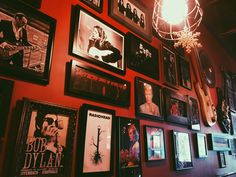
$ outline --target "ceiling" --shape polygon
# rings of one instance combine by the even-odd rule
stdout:
[[[236,0],[199,0],[199,4],[200,3],[204,13],[203,18],[203,22],[209,30],[210,31],[216,36],[219,41],[230,55],[232,58],[236,60]]]

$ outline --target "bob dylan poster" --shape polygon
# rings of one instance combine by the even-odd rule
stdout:
[[[59,114],[53,114],[46,111],[34,110],[31,114],[31,118],[28,133],[26,145],[24,152],[24,158],[23,165],[20,171],[20,175],[29,176],[35,175],[50,174],[63,174],[65,170],[65,165],[64,163],[65,157],[66,141],[69,118],[68,116]]]
[[[104,113],[91,110],[88,110],[87,118],[86,133],[85,141],[84,156],[83,173],[98,172],[105,172],[110,170],[111,140],[112,115],[110,114]]]

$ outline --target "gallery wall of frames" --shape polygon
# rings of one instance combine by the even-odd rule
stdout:
[[[158,175],[164,177],[180,175],[182,177],[213,176],[230,172],[236,172],[236,113],[235,109],[236,99],[236,76],[235,61],[229,57],[215,38],[204,25],[200,26],[201,36],[200,40],[203,46],[199,51],[187,54],[180,48],[174,48],[172,42],[162,40],[152,28],[152,17],[153,0],[149,0],[150,6],[146,6],[146,1],[124,0],[124,6],[120,0],[109,1],[103,0],[69,0],[65,1],[47,0],[31,2],[24,0],[2,0],[0,4],[0,140],[0,176],[4,177],[13,176],[35,176],[39,177],[54,176],[67,177],[84,176],[145,177]],[[218,118],[208,121],[204,119],[201,100],[196,92],[201,80],[208,85],[212,103],[217,109]],[[207,71],[203,60],[197,62],[202,50],[208,54],[203,56],[210,64]],[[210,69],[214,72],[207,73]]]

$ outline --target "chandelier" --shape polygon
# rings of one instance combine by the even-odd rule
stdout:
[[[168,40],[172,40],[175,42],[174,47],[182,46],[189,53],[191,52],[191,48],[197,47],[201,47],[201,45],[196,38],[200,36],[200,32],[196,32],[196,30],[199,26],[202,20],[203,12],[198,1],[199,0],[155,0],[153,13],[152,20],[152,25],[160,37]]]

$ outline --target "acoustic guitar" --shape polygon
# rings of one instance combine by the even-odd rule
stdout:
[[[93,56],[97,59],[101,61],[103,61],[102,58],[104,56],[106,56],[113,53],[111,50],[100,50],[95,47],[91,47],[88,52],[89,54]]]
[[[212,101],[210,93],[209,88],[204,82],[203,75],[201,70],[200,61],[200,57],[198,52],[197,49],[194,49],[196,61],[197,69],[198,67],[198,72],[200,76],[200,83],[198,80],[197,73],[194,66],[192,59],[191,58],[191,63],[194,73],[195,79],[194,83],[194,87],[198,97],[200,104],[202,115],[204,123],[208,126],[213,126],[217,121],[217,116],[216,109]]]

